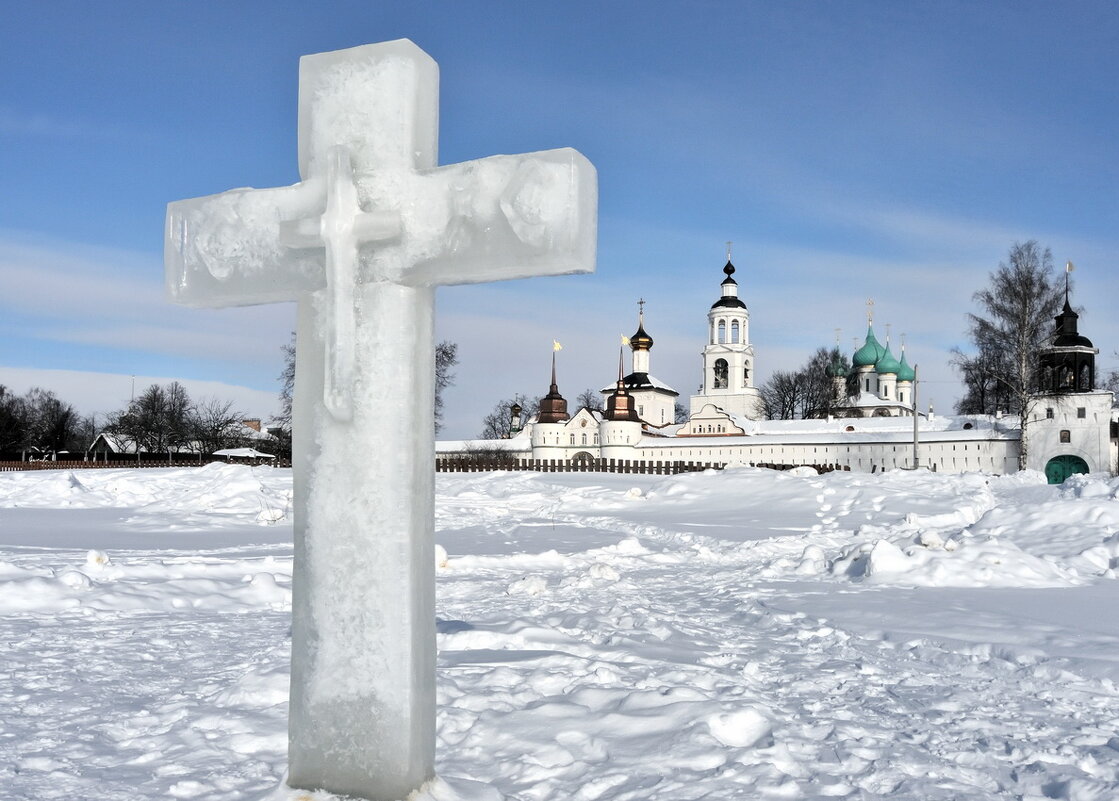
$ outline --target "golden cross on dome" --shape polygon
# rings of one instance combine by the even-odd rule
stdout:
[[[867,310],[867,315],[868,325],[872,324],[873,320],[873,310],[874,302],[873,298],[868,298],[866,302]]]

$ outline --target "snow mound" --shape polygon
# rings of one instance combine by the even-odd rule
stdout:
[[[737,711],[717,713],[708,717],[706,723],[713,736],[724,745],[738,748],[767,747],[773,744],[772,725],[768,718],[756,709],[748,708]]]

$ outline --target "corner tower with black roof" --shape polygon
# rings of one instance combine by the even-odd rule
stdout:
[[[1056,316],[1053,337],[1038,352],[1038,389],[1028,408],[1030,423],[1023,433],[1027,467],[1044,472],[1050,484],[1062,483],[1071,474],[1094,472],[1116,472],[1116,442],[1111,432],[1115,429],[1116,415],[1113,392],[1095,388],[1095,356],[1099,351],[1088,338],[1079,332],[1079,314],[1071,307],[1068,275],[1073,269],[1071,262],[1066,265],[1065,301],[1062,311]]]
[[[1054,336],[1039,354],[1039,372],[1038,391],[1046,393],[1087,392],[1095,389],[1095,357],[1099,351],[1088,338],[1078,332],[1079,315],[1071,307],[1069,299],[1068,271],[1066,271],[1065,299],[1063,309],[1055,318]]]
[[[728,248],[728,259],[723,269],[725,277],[721,284],[721,294],[708,311],[708,343],[702,351],[703,378],[699,393],[691,397],[691,414],[697,414],[705,405],[713,405],[727,412],[758,420],[763,414],[758,390],[754,386],[754,350],[749,337],[749,310],[739,296],[737,282],[733,277],[736,269],[731,261]]]

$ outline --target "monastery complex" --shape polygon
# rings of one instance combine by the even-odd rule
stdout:
[[[816,419],[765,420],[760,394],[754,383],[755,350],[749,339],[749,309],[739,296],[734,267],[728,259],[719,296],[707,312],[707,341],[702,350],[703,378],[698,393],[690,397],[688,420],[674,422],[678,393],[651,373],[652,338],[645,330],[643,314],[629,344],[632,351],[631,371],[626,375],[620,363],[617,381],[603,388],[604,411],[582,408],[571,412],[557,385],[554,353],[551,385],[536,411],[514,409],[513,434],[506,440],[438,443],[438,457],[444,462],[482,452],[499,452],[515,463],[584,463],[593,470],[608,465],[675,463],[721,466],[740,464],[874,472],[919,467],[941,472],[981,471],[1000,475],[1018,470],[1022,436],[1019,416],[946,416],[920,412],[916,404],[917,377],[902,348],[900,358],[878,340],[870,323],[864,343],[853,353],[850,368],[838,361],[828,368],[834,392],[834,406]],[[1040,383],[1028,413],[1026,467],[1045,472],[1050,481],[1057,484],[1073,473],[1117,472],[1119,415],[1112,392],[1095,389],[1095,357],[1099,350],[1078,331],[1078,317],[1066,294],[1064,309],[1056,318],[1053,335],[1039,355]]]

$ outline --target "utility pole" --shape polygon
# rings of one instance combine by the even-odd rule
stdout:
[[[914,370],[913,393],[912,399],[913,403],[913,469],[916,470],[919,466],[919,422],[918,399],[918,365],[914,364],[913,368]]]

